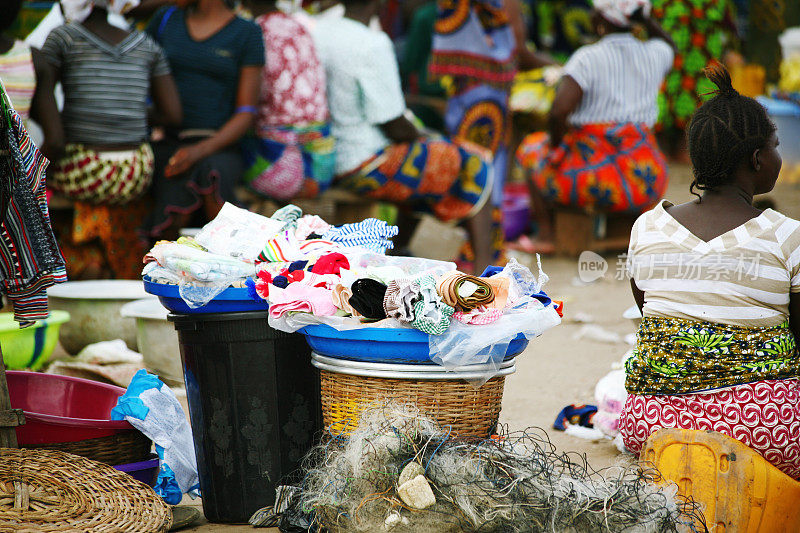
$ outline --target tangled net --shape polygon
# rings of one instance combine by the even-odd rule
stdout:
[[[410,406],[384,405],[368,409],[350,438],[335,437],[313,451],[306,459],[306,473],[297,502],[317,528],[335,532],[364,532],[389,531],[393,533],[448,532],[657,532],[704,531],[703,518],[694,502],[679,499],[675,485],[657,485],[659,473],[632,462],[598,471],[591,470],[584,455],[557,453],[544,431],[536,429],[506,433],[497,438],[478,440],[458,439]],[[411,509],[398,497],[397,484],[400,472],[412,460],[422,465],[437,502],[424,510]]]

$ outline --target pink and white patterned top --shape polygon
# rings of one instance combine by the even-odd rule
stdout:
[[[324,70],[318,58],[312,37],[302,24],[290,16],[280,12],[273,12],[257,18],[256,21],[262,30],[264,40],[266,64],[263,72],[261,94],[257,124],[259,130],[276,126],[295,126],[328,121],[328,111]]]

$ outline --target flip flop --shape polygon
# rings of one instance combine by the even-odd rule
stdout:
[[[169,530],[170,531],[174,531],[188,527],[194,524],[201,516],[200,511],[195,507],[183,505],[172,506],[173,522]]]
[[[555,247],[554,243],[547,241],[541,241],[522,235],[515,241],[507,244],[508,249],[519,251],[533,255],[537,253],[543,255],[550,255],[555,253]]]

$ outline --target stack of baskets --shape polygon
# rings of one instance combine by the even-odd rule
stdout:
[[[520,336],[510,344],[504,360],[498,369],[491,365],[469,365],[449,372],[429,359],[428,334],[412,329],[366,328],[341,332],[324,325],[305,327],[301,332],[305,334],[312,351],[312,363],[320,370],[322,407],[324,424],[334,434],[349,434],[356,426],[362,411],[373,403],[393,402],[412,403],[444,427],[452,427],[452,435],[485,438],[493,432],[499,419],[506,376],[515,372],[515,357],[527,347],[528,341]],[[485,382],[488,373],[495,374]]]

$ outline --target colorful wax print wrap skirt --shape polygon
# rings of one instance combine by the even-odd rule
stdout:
[[[550,145],[548,134],[541,132],[532,134],[524,139],[517,151],[517,159],[545,199],[558,205],[607,212],[644,212],[662,198],[667,186],[667,166],[663,155],[658,148],[651,130],[645,124],[594,124],[575,127],[568,131],[560,145],[554,148]]]
[[[266,128],[259,132],[258,137],[248,137],[242,143],[245,166],[244,181],[254,191],[262,195],[279,200],[315,197],[329,187],[334,177],[335,143],[330,131],[330,125],[326,123],[303,126],[278,126]]]
[[[97,205],[78,201],[74,202],[74,212],[70,219],[58,221],[59,242],[66,261],[68,274],[71,279],[89,279],[98,272],[105,273],[116,279],[141,279],[142,260],[149,247],[138,231],[140,224],[150,210],[151,198],[147,196],[129,202],[125,206],[113,205]]]
[[[72,200],[97,204],[122,205],[142,196],[147,190],[152,182],[154,166],[153,152],[149,143],[142,143],[137,150],[113,152],[100,152],[87,148],[80,144],[67,144],[64,157],[48,169],[48,185],[56,192]]]
[[[407,205],[418,211],[431,213],[442,221],[457,221],[470,218],[482,208],[491,193],[493,174],[486,157],[479,149],[460,145],[446,140],[423,139],[410,143],[396,144],[387,146],[353,172],[339,178],[338,183],[342,188],[380,200]]]
[[[737,439],[759,452],[771,463],[794,478],[800,477],[800,380],[800,364],[793,334],[786,323],[775,327],[749,328],[686,320],[645,317],[638,333],[636,350],[626,363],[626,388],[629,394],[620,419],[620,430],[626,447],[638,455],[650,434],[664,427],[716,431]]]

